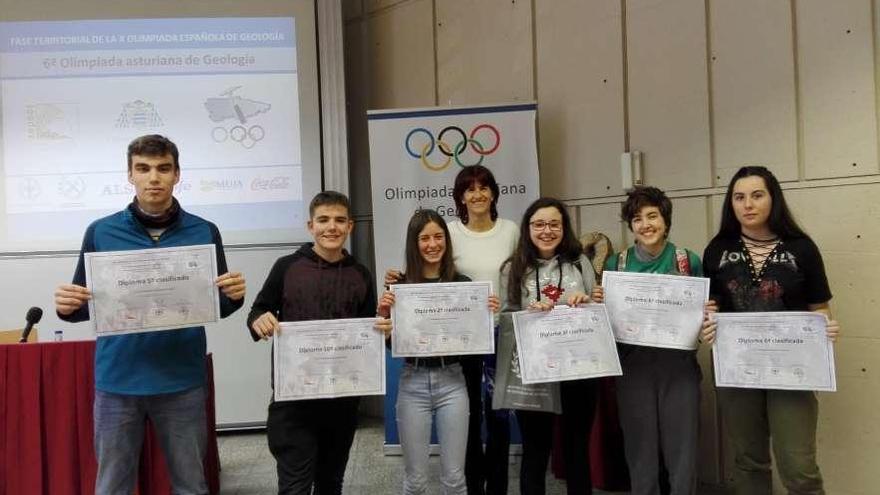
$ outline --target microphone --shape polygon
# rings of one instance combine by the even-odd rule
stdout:
[[[38,307],[32,307],[27,311],[26,318],[26,325],[23,330],[21,338],[18,343],[23,343],[27,342],[28,337],[34,325],[40,321],[42,317],[43,313],[42,309]]]

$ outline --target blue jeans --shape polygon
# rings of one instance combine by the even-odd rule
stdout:
[[[421,494],[426,492],[432,419],[435,415],[441,458],[441,482],[444,494],[467,494],[464,469],[468,432],[469,403],[464,375],[460,364],[432,368],[415,366],[407,362],[401,370],[397,403],[397,421],[405,467],[403,490],[405,494]]]
[[[95,493],[99,495],[108,494],[130,494],[134,492],[146,418],[150,418],[167,463],[173,494],[208,494],[204,471],[204,460],[207,444],[205,391],[202,386],[182,392],[143,396],[122,395],[96,390],[94,406],[94,440],[98,466]]]

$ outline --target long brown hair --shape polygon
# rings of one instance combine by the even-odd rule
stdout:
[[[530,238],[530,219],[540,208],[553,207],[559,211],[562,217],[563,237],[555,252],[559,257],[559,263],[573,263],[579,259],[582,252],[582,249],[573,229],[568,211],[564,204],[556,198],[543,197],[532,203],[526,210],[521,221],[519,242],[513,254],[502,265],[502,269],[509,264],[508,292],[507,296],[509,304],[517,306],[521,303],[522,291],[522,280],[528,270],[537,269],[538,251]]]
[[[451,240],[447,225],[442,216],[433,209],[419,209],[414,212],[408,224],[405,246],[405,257],[406,261],[405,276],[405,282],[412,283],[419,283],[427,281],[424,275],[425,262],[419,250],[419,235],[428,224],[435,223],[443,230],[446,241],[446,248],[440,262],[440,282],[454,281],[456,272],[453,257]]]

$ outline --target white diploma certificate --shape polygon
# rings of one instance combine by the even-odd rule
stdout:
[[[385,394],[385,348],[384,335],[374,329],[375,318],[319,320],[296,322],[281,322],[273,344],[274,370],[274,400],[285,401]]]
[[[524,384],[552,382],[621,375],[622,371],[605,306],[601,304],[590,304],[579,307],[558,306],[549,311],[524,311],[513,313],[513,321],[519,358],[520,374]]]
[[[824,315],[811,312],[757,312],[753,313],[718,313],[713,316],[718,324],[715,342],[713,346],[715,379],[717,387],[826,391],[836,391],[836,382],[833,346],[826,334],[827,321]]]
[[[392,356],[397,357],[409,356],[418,357],[471,354],[494,354],[494,325],[492,313],[488,306],[488,299],[492,292],[491,281],[478,282],[427,283],[421,284],[397,284],[390,287],[395,296],[395,302],[392,308],[393,333],[392,342]]]
[[[704,306],[708,299],[709,278],[611,271],[603,271],[602,285],[604,290],[604,299],[616,340],[622,343],[645,346],[690,350],[696,349],[704,312]]]
[[[111,335],[185,328],[218,321],[220,317],[219,293],[214,281],[217,276],[216,249],[213,244],[192,246],[105,252],[84,253],[86,284],[93,294],[89,306],[89,313],[98,337]]]

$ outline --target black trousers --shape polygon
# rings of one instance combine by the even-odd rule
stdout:
[[[508,487],[508,475],[510,440],[510,410],[493,410],[491,394],[483,398],[483,388],[484,360],[478,356],[462,358],[463,372],[465,376],[469,401],[469,413],[468,439],[465,466],[465,474],[469,495],[506,495]],[[485,453],[483,449],[482,427],[484,417],[486,422]]]
[[[589,459],[589,438],[595,411],[597,390],[595,380],[577,380],[561,382],[562,424],[562,446],[563,458],[566,469],[566,486],[568,495],[588,495],[592,493]],[[545,479],[554,437],[553,427],[556,416],[552,413],[528,411],[516,411],[523,443],[520,478],[520,495],[545,495]]]
[[[487,434],[485,452],[486,478],[486,495],[507,495],[511,430],[510,409],[492,410],[492,396],[488,393],[484,404]]]
[[[270,403],[267,424],[267,435],[270,451],[276,460],[279,488],[279,494],[290,495],[311,495],[314,484],[314,495],[341,495],[343,479],[355,431],[359,398],[342,398],[314,400],[276,402]]]
[[[462,370],[465,378],[469,403],[468,437],[465,464],[465,476],[469,495],[485,495],[486,467],[486,458],[483,450],[482,431],[483,410],[482,387],[483,364],[480,356],[468,356],[461,360]]]

